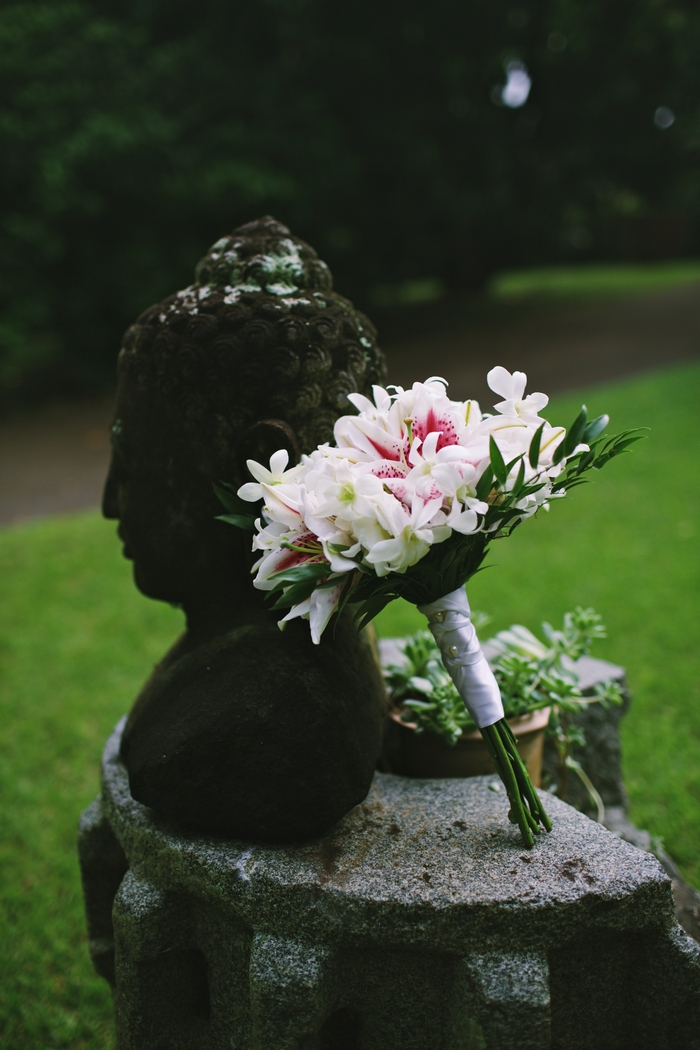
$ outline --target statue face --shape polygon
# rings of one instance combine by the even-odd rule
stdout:
[[[158,448],[149,447],[146,414],[140,419],[139,406],[131,403],[126,391],[120,390],[112,433],[112,456],[103,495],[103,515],[119,522],[117,533],[123,544],[123,555],[134,562],[134,576],[137,587],[149,597],[179,604],[186,599],[188,567],[194,554],[186,540],[191,530],[174,504],[173,494],[166,482],[166,465]]]
[[[250,534],[216,519],[224,510],[214,492],[213,483],[224,480],[239,484],[249,479],[244,463],[248,457],[266,463],[274,451],[285,446],[293,459],[297,454],[295,432],[285,423],[274,420],[257,421],[217,458],[193,443],[177,412],[159,410],[154,398],[144,395],[122,380],[119,388],[112,434],[112,455],[103,495],[102,511],[105,518],[119,521],[117,533],[122,542],[124,556],[133,561],[135,584],[148,597],[187,607],[212,601],[249,609],[261,607],[262,595],[252,587],[250,571],[254,560]]]
[[[118,395],[115,420],[112,430],[112,456],[103,496],[103,514],[107,519],[119,520],[118,535],[124,546],[124,556],[133,561],[135,584],[146,596],[184,606],[228,588],[233,600],[249,589],[248,536],[215,519],[222,510],[211,487],[217,475],[200,474],[182,451],[186,444],[169,421],[142,397],[122,385]]]

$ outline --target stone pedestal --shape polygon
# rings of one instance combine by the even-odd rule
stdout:
[[[102,796],[82,814],[80,849],[92,957],[98,972],[114,981],[118,1050],[517,1050],[690,1050],[700,1046],[700,949],[675,923],[670,882],[658,862],[556,799],[546,799],[555,829],[527,852],[506,816],[507,798],[491,778],[417,781],[378,773],[369,796],[324,838],[301,846],[275,847],[186,836],[132,799],[119,753],[120,726],[104,748]]]

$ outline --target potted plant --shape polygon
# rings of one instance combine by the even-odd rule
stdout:
[[[546,730],[554,736],[560,760],[560,795],[569,770],[580,776],[597,806],[599,802],[594,786],[571,754],[573,746],[582,743],[580,733],[570,718],[584,703],[620,703],[620,686],[614,681],[599,683],[593,696],[583,696],[578,684],[575,661],[588,654],[593,641],[606,635],[600,616],[594,610],[578,608],[565,614],[560,631],[543,622],[544,642],[522,625],[514,625],[483,644],[501,693],[505,715],[518,742],[518,750],[535,786],[541,786],[543,745]],[[385,671],[390,703],[390,722],[384,749],[383,769],[404,775],[423,777],[471,776],[495,772],[487,747],[442,663],[437,645],[430,631],[420,630],[401,643],[401,661],[389,665]],[[489,618],[475,612],[479,629]]]

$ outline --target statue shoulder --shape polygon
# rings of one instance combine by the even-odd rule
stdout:
[[[198,829],[253,838],[291,839],[321,832],[366,795],[380,747],[385,713],[384,689],[373,649],[367,636],[357,636],[349,625],[339,626],[338,633],[314,647],[306,623],[293,622],[281,633],[274,624],[234,629],[178,656],[176,646],[170,659],[155,670],[129,716],[121,747],[135,798]]]

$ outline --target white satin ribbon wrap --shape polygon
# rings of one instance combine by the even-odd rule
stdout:
[[[470,608],[465,588],[460,588],[434,602],[417,607],[428,619],[430,629],[441,652],[443,662],[471,716],[479,728],[490,726],[505,716],[498,684],[483,653],[473,624],[470,617]]]

